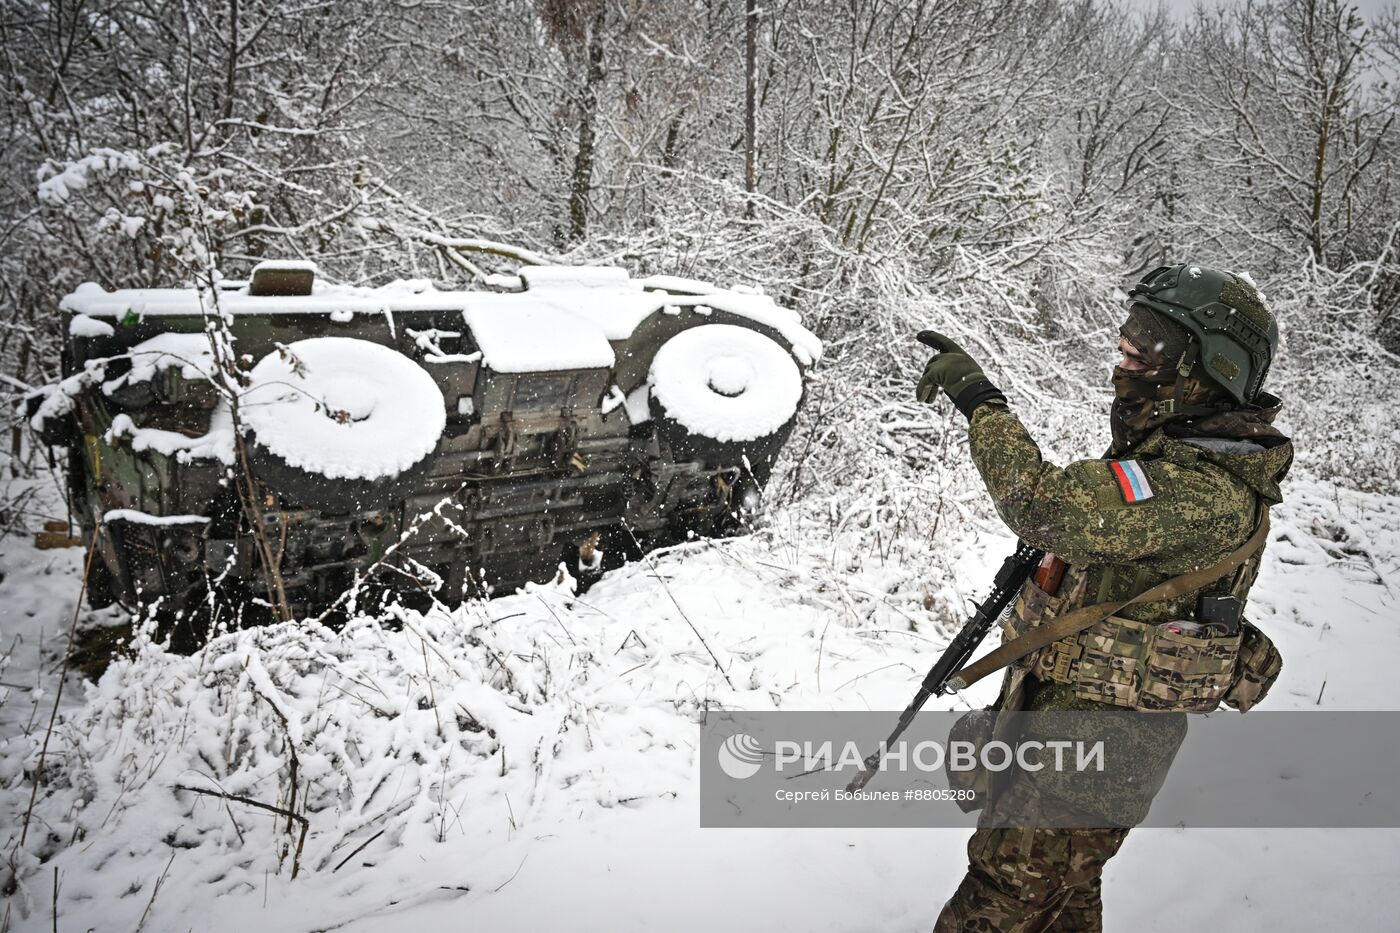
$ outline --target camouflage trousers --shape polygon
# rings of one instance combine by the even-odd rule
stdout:
[[[1117,852],[1129,830],[1121,828],[1064,828],[1034,827],[978,828],[968,844],[969,870],[953,897],[947,902],[934,927],[934,933],[1065,933],[1102,930],[1101,875],[1106,862]],[[1025,780],[1015,780],[998,803],[1022,809],[1035,806],[1033,785]]]
[[[1063,785],[1047,770],[1034,777],[1024,772],[1014,772],[996,794],[968,845],[969,871],[935,923],[934,933],[1065,933],[1102,930],[1101,876],[1106,863],[1121,847],[1130,826],[1140,821],[1165,776],[1185,735],[1185,714],[1143,714],[1123,722],[1123,712],[1100,702],[1080,699],[1064,684],[1008,678],[1011,708],[1051,712],[1110,712],[1114,717],[1084,736],[1089,739],[1112,734],[1115,761],[1120,756],[1132,765],[1118,764],[1115,772],[1123,778],[1116,794],[1105,794],[1100,787],[1094,800],[1082,799],[1071,785]],[[1029,719],[1019,727],[1022,738],[1036,735]],[[1093,826],[1096,817],[1108,821],[1102,828],[1057,828]]]

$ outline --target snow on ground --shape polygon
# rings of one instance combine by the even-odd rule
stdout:
[[[580,599],[556,584],[453,610],[355,621],[339,634],[301,624],[224,635],[197,657],[172,656],[144,639],[95,686],[70,682],[30,840],[18,858],[19,888],[6,904],[12,930],[50,930],[53,871],[57,867],[59,929],[206,930],[542,930],[925,930],[963,873],[966,830],[699,830],[695,719],[706,709],[899,709],[950,632],[940,623],[983,589],[1011,541],[999,527],[965,518],[959,554],[931,555],[917,527],[891,542],[859,533],[868,496],[845,496],[822,521],[815,510],[779,514],[750,538],[693,542],[612,573]],[[1386,831],[1138,830],[1107,870],[1107,928],[1172,930],[1209,925],[1237,930],[1386,929],[1399,910],[1400,832]],[[1266,709],[1400,709],[1392,662],[1400,648],[1395,581],[1400,578],[1400,500],[1298,480],[1280,510],[1250,615],[1280,643],[1287,665]],[[40,551],[13,537],[0,545],[0,610],[7,656],[0,674],[0,804],[8,860],[31,789],[22,770],[34,764],[80,571],[78,550]],[[247,805],[196,794],[203,788],[284,807],[288,803],[290,744],[298,753],[297,810],[310,821],[295,881],[290,877],[298,826]],[[985,702],[996,687],[985,684],[943,707]]]

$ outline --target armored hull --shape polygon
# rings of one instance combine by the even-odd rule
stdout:
[[[802,400],[805,375],[821,348],[792,313],[762,295],[667,278],[634,280],[618,269],[535,267],[476,291],[440,291],[425,282],[402,282],[374,289],[322,285],[300,264],[264,264],[249,283],[201,289],[106,291],[88,284],[66,298],[65,380],[39,404],[32,420],[47,442],[67,449],[72,510],[98,552],[90,585],[94,601],[190,610],[222,590],[255,607],[273,599],[252,524],[260,521],[291,611],[314,614],[356,582],[447,603],[569,571],[587,576],[628,551],[722,530],[759,495]],[[251,514],[246,490],[254,489],[258,515]]]

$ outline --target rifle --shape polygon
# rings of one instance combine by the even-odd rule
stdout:
[[[963,667],[1042,560],[1045,552],[1019,541],[1016,550],[1006,558],[995,577],[992,592],[979,604],[974,604],[974,612],[929,671],[913,699],[900,716],[894,729],[879,749],[864,759],[862,772],[849,783],[847,791],[853,793],[863,788],[878,771],[886,749],[895,743],[930,697],[954,691],[964,686],[956,675]]]

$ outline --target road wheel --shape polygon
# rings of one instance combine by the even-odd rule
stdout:
[[[678,460],[696,460],[711,468],[738,468],[766,483],[774,459],[792,430],[803,391],[802,375],[789,351],[766,335],[732,324],[710,324],[687,329],[666,342],[656,353],[649,374],[651,414],[659,437],[668,445]]]
[[[356,512],[388,500],[414,485],[426,473],[445,426],[446,412],[443,397],[432,376],[410,359],[388,347],[365,340],[337,337],[318,337],[294,342],[262,359],[250,372],[250,384],[240,398],[240,415],[251,432],[250,454],[255,473],[281,501],[334,513]]]

